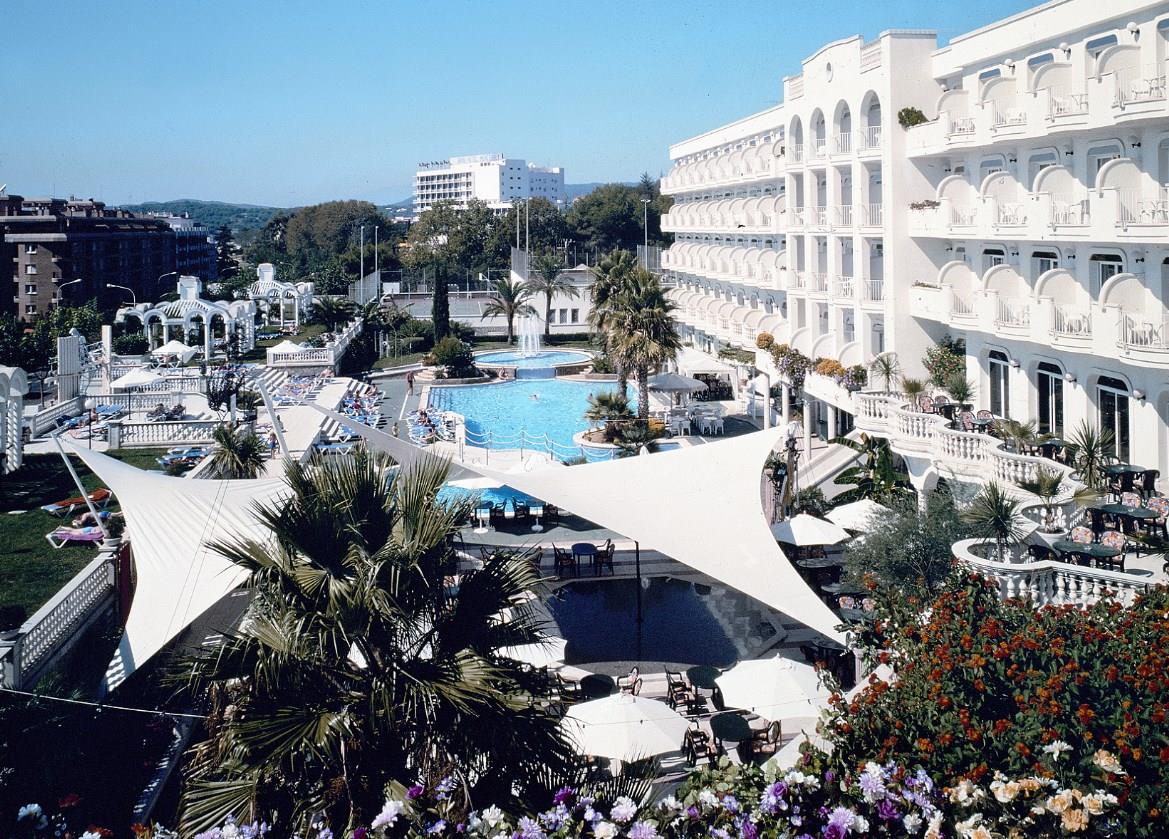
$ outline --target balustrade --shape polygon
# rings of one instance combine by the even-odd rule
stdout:
[[[870,203],[862,207],[863,211],[862,224],[866,226],[881,226],[883,217],[883,205],[880,203]]]
[[[1166,77],[1163,67],[1147,67],[1145,68],[1124,68],[1115,72],[1115,93],[1114,104],[1120,107],[1133,103],[1162,100],[1166,98]]]
[[[997,309],[996,324],[1000,326],[1019,327],[1030,326],[1030,305],[1024,301],[999,299]]]
[[[838,226],[849,227],[853,225],[853,208],[851,204],[845,204],[836,208]]]
[[[863,282],[865,293],[865,300],[869,302],[883,302],[884,298],[883,293],[883,279],[870,279]]]
[[[1068,197],[1051,195],[1051,225],[1085,225],[1090,223],[1090,203],[1086,200],[1075,200]]]
[[[1085,92],[1072,92],[1065,88],[1059,87],[1047,88],[1048,94],[1048,118],[1053,120],[1062,117],[1086,114],[1088,110],[1088,98]]]
[[[862,152],[879,150],[881,143],[881,127],[878,125],[865,127],[858,132],[858,151]]]
[[[1084,337],[1090,337],[1092,333],[1091,314],[1080,307],[1058,305],[1054,307],[1052,333],[1059,336]]]

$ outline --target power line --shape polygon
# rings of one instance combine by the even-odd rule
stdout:
[[[24,696],[39,700],[46,700],[75,705],[93,707],[99,710],[114,710],[139,713],[164,717],[203,720],[206,716],[194,714],[116,705],[67,698],[41,694],[4,687],[0,687],[0,692]]]

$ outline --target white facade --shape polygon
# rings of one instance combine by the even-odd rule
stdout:
[[[463,208],[472,200],[481,200],[497,211],[511,209],[514,201],[536,197],[545,198],[558,207],[565,206],[564,170],[560,167],[543,167],[518,159],[510,159],[501,154],[486,154],[451,158],[446,161],[423,165],[415,174],[414,199],[414,220],[438,201],[452,201]]]
[[[1104,7],[1086,0],[1057,0],[960,37],[938,50],[930,33],[887,32],[868,45],[855,38],[828,44],[804,62],[801,75],[784,79],[784,104],[671,147],[675,167],[662,186],[678,202],[662,223],[677,236],[663,263],[677,281],[680,317],[702,347],[736,344],[750,349],[761,330],[813,357],[832,357],[847,365],[866,364],[881,351],[895,351],[906,376],[921,376],[924,348],[947,333],[967,338],[967,375],[976,382],[976,405],[1056,434],[1070,433],[1084,418],[1116,432],[1119,457],[1169,473],[1169,105],[1165,66],[1169,56],[1169,3],[1116,2]],[[814,416],[822,423],[854,408],[850,396],[808,378]],[[918,107],[930,121],[907,130],[899,127],[897,111]]]

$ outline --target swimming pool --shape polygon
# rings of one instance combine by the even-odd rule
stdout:
[[[589,428],[590,423],[584,419],[590,394],[616,391],[616,382],[585,381],[552,378],[548,379],[523,379],[500,383],[465,386],[431,386],[428,405],[460,414],[466,419],[467,441],[471,445],[501,449],[532,449],[550,452],[561,461],[582,456],[582,450],[572,442],[574,435]],[[628,388],[631,400],[636,399],[634,389]],[[611,450],[605,450],[604,459],[611,455]],[[598,450],[589,450],[590,457]]]
[[[533,355],[526,356],[514,351],[500,351],[481,354],[475,357],[476,363],[491,366],[503,366],[523,368],[551,368],[562,365],[575,364],[581,364],[589,361],[591,357],[588,353],[577,351],[541,351]]]
[[[666,577],[645,578],[642,587],[643,624],[637,625],[637,579],[579,580],[565,584],[556,591],[546,605],[567,644],[565,664],[579,664],[614,661],[670,664],[728,666],[744,658],[755,657],[770,643],[783,640],[761,604],[741,592],[716,584],[707,585]]]

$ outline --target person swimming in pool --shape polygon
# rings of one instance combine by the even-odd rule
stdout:
[[[530,399],[534,400],[535,401],[539,401],[539,396],[537,393],[534,393],[530,394]]]

